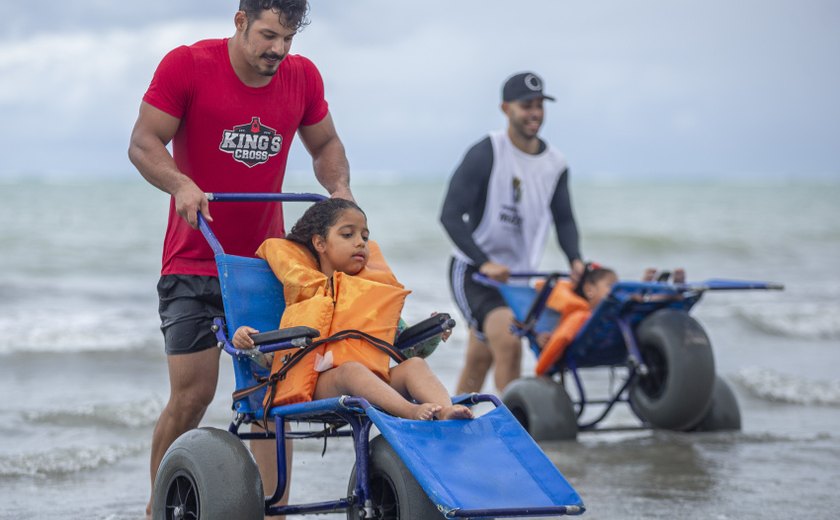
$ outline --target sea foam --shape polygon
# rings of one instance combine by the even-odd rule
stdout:
[[[155,315],[141,317],[118,306],[112,306],[108,308],[68,308],[62,311],[55,311],[51,309],[29,309],[0,315],[0,331],[6,331],[0,338],[0,355],[23,352],[40,353],[65,353],[111,351],[129,351],[143,348],[151,342],[163,343]]]
[[[780,373],[773,370],[753,367],[743,369],[735,376],[735,380],[755,396],[771,401],[810,405],[817,405],[840,406],[840,380],[829,381],[808,379]]]
[[[753,327],[765,333],[797,338],[822,340],[829,339],[840,339],[840,304],[821,302],[801,302],[794,305],[776,306],[753,306],[746,308],[737,308],[736,315]]]
[[[24,419],[28,422],[61,426],[85,426],[89,427],[112,426],[134,428],[154,425],[163,407],[163,401],[158,398],[148,398],[126,403],[111,403],[84,405],[71,408],[52,409],[23,412]]]
[[[46,451],[16,454],[0,455],[0,477],[44,477],[69,474],[94,469],[111,464],[123,458],[133,456],[149,449],[149,442],[131,444],[119,444],[101,445],[93,447],[78,446],[54,448]]]

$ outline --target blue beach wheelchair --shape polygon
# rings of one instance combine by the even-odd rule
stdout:
[[[267,352],[289,352],[309,346],[318,332],[304,327],[276,330],[285,306],[282,286],[263,259],[227,255],[207,224],[199,215],[199,227],[215,253],[226,316],[215,320],[214,330],[220,347],[232,357],[235,375],[234,418],[227,431],[213,428],[196,428],[179,437],[165,453],[155,480],[153,514],[155,519],[245,520],[262,519],[264,515],[298,515],[346,511],[347,518],[410,519],[532,517],[582,514],[585,510],[580,497],[503,404],[493,395],[472,394],[454,397],[453,401],[468,406],[487,402],[492,410],[471,420],[443,421],[415,421],[392,417],[358,397],[350,396],[263,408],[264,391],[250,391],[270,374],[263,357]],[[346,495],[315,503],[278,505],[287,487],[285,440],[350,437],[356,454]],[[260,474],[244,440],[276,443],[278,485],[271,496],[265,498]],[[455,325],[445,314],[401,333],[395,345],[398,349],[409,348]],[[313,202],[325,197],[312,194],[216,194],[207,194],[212,202],[258,201],[267,203],[296,201]],[[236,350],[229,341],[233,331],[243,323],[268,332],[253,351]],[[272,423],[275,432],[256,433],[240,431],[242,425]],[[286,429],[291,421],[312,430]],[[381,433],[370,439],[372,426]]]
[[[596,308],[561,356],[547,373],[539,377],[523,377],[512,382],[504,391],[502,401],[536,440],[574,440],[579,431],[605,430],[602,423],[618,403],[627,404],[645,427],[682,431],[739,430],[742,424],[737,399],[728,384],[716,374],[711,343],[701,324],[688,313],[707,291],[759,290],[782,289],[782,285],[764,282],[713,279],[695,283],[668,283],[667,276],[652,282],[619,281]],[[520,273],[512,276],[527,283],[500,283],[479,274],[474,275],[475,281],[498,289],[514,313],[513,333],[528,340],[535,357],[540,358],[541,348],[536,340],[537,334],[552,331],[562,317],[545,304],[557,281],[568,276],[560,273]],[[585,369],[609,369],[609,388],[597,398],[590,398],[581,372]],[[531,279],[541,279],[545,282],[539,290],[526,282]]]

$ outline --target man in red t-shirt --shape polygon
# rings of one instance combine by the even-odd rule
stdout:
[[[306,58],[288,53],[297,31],[309,22],[307,0],[275,1],[265,10],[260,0],[242,0],[234,19],[236,32],[231,38],[207,40],[174,49],[163,58],[143,99],[130,142],[129,158],[146,180],[172,196],[163,250],[161,278],[158,286],[161,320],[170,375],[170,397],[154,429],[151,452],[152,484],[165,451],[178,436],[199,424],[216,391],[220,351],[210,329],[213,317],[223,314],[216,268],[212,252],[197,228],[197,212],[213,222],[206,192],[281,192],[290,145],[297,132],[312,157],[315,176],[332,196],[351,199],[348,161],[325,102],[323,82],[316,67]],[[214,231],[228,253],[251,256],[265,238],[284,236],[282,208],[276,203],[241,203],[213,206]],[[271,447],[254,450],[264,472],[263,481],[268,492],[273,493],[276,474],[261,461],[273,462],[273,443],[253,443]],[[172,155],[165,147],[172,141]]]

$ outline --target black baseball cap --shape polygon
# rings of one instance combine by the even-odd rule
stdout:
[[[554,102],[554,97],[547,95],[543,93],[543,81],[538,75],[532,72],[523,72],[514,75],[508,78],[505,83],[502,90],[502,98],[503,102],[523,101],[534,99],[540,97]]]

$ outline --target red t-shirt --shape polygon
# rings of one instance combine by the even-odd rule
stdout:
[[[153,106],[181,120],[172,142],[172,151],[177,167],[206,192],[280,192],[292,140],[298,128],[320,122],[329,113],[322,80],[314,64],[303,56],[287,55],[266,87],[254,88],[243,84],[236,75],[230,61],[226,39],[214,39],[176,48],[166,55],[159,65],[143,100]],[[266,238],[284,236],[282,207],[280,203],[211,202],[212,228],[227,253],[251,257]],[[193,229],[175,212],[174,197],[170,202],[168,224],[163,247],[162,274],[217,275],[212,251],[199,231]]]

